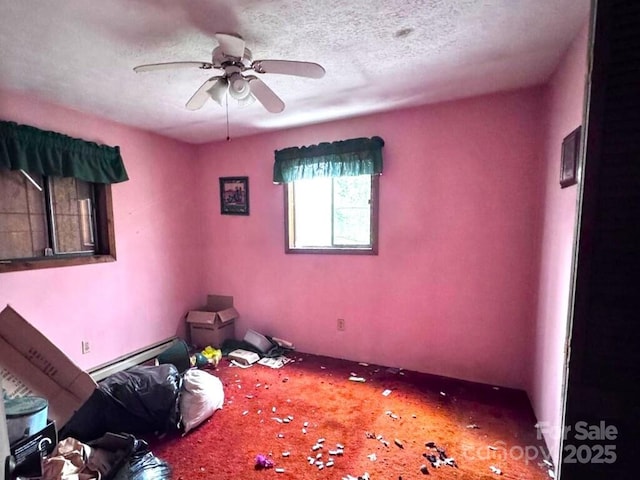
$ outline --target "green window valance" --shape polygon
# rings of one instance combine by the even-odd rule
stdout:
[[[320,177],[332,177],[381,174],[383,168],[382,153],[383,139],[377,136],[370,138],[358,138],[303,147],[292,147],[276,151],[273,175],[273,183],[286,183],[298,180]]]
[[[30,126],[7,121],[0,121],[0,166],[12,170],[23,170],[30,173],[60,177],[72,177],[92,183],[116,183],[129,180],[118,147],[111,147],[70,137],[56,132],[46,131]]]

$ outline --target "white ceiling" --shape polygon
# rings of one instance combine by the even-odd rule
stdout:
[[[225,109],[211,100],[199,111],[188,111],[183,105],[212,72],[196,69],[133,73],[137,64],[187,60],[210,61],[216,32],[239,33],[245,40],[255,59],[282,59],[318,62],[327,69],[325,77],[319,80],[268,74],[260,76],[287,104],[283,113],[270,114],[258,103],[242,108],[229,103],[230,132],[233,137],[498,91],[535,85],[546,81],[570,43],[588,17],[590,0],[99,0],[0,0],[0,88],[21,91],[45,100],[192,143],[224,139],[227,135]]]

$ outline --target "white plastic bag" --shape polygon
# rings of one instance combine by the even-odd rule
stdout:
[[[216,410],[222,408],[224,401],[224,394],[222,382],[216,377],[202,370],[194,369],[190,369],[185,372],[183,376],[182,390],[180,398],[180,407],[183,427],[186,433],[199,425],[212,415]]]

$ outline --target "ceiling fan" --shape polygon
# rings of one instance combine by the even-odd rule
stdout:
[[[316,63],[284,60],[253,60],[251,51],[245,47],[245,40],[239,34],[215,33],[219,45],[213,49],[211,62],[191,61],[181,61],[139,65],[133,68],[137,73],[157,70],[179,68],[198,68],[203,70],[218,69],[221,73],[206,80],[186,103],[186,109],[195,110],[202,108],[206,101],[210,98],[222,106],[227,93],[241,105],[247,105],[257,99],[268,112],[277,113],[284,111],[284,102],[260,79],[253,74],[245,75],[248,70],[258,74],[280,74],[311,78],[322,78],[325,73],[324,67]]]

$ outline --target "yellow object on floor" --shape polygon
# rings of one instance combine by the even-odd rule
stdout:
[[[222,351],[211,346],[207,346],[201,351],[202,355],[206,357],[210,362],[216,365],[218,364],[222,357]]]

